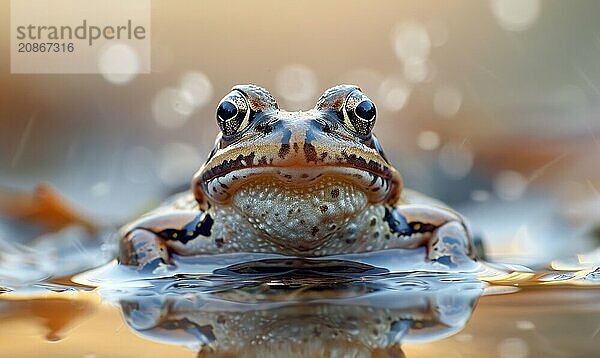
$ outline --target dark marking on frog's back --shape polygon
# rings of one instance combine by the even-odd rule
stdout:
[[[289,154],[290,150],[290,145],[288,144],[281,144],[278,154],[279,158],[284,159]]]
[[[304,152],[305,158],[307,163],[311,161],[317,163],[318,159],[317,153],[315,148],[314,145],[313,145],[309,143],[305,143],[303,149],[304,147]]]
[[[318,157],[316,149],[312,142],[313,141],[315,136],[314,135],[313,129],[308,129],[305,135],[305,138],[303,148],[306,162],[308,163],[312,161],[316,163],[318,161]]]

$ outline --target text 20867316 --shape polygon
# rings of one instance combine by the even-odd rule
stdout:
[[[20,52],[33,52],[31,53],[44,52],[49,53],[53,52],[58,53],[58,52],[65,53],[70,53],[74,52],[75,48],[74,43],[70,42],[19,42],[17,45],[17,51]]]

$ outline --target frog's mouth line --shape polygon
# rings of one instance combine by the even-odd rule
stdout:
[[[234,169],[217,174],[212,171],[204,172],[200,178],[204,179],[196,183],[201,185],[202,192],[215,202],[222,203],[228,202],[239,187],[250,181],[262,176],[270,176],[279,181],[287,187],[307,187],[313,185],[323,176],[339,177],[351,183],[361,190],[366,193],[370,203],[379,203],[385,201],[398,194],[400,185],[399,175],[395,175],[390,171],[376,173],[370,170],[349,166],[329,166],[295,167],[257,166],[249,166],[238,169]]]

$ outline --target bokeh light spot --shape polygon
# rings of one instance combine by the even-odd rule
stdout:
[[[434,111],[441,116],[446,117],[451,117],[455,115],[459,110],[462,104],[462,95],[459,89],[454,86],[449,85],[445,85],[436,89],[434,96]]]
[[[134,183],[139,184],[148,182],[148,178],[154,177],[154,170],[155,166],[154,163],[155,159],[151,150],[145,147],[136,146],[129,149],[125,154],[123,162],[123,171],[125,178]]]
[[[470,194],[471,201],[472,200],[476,202],[483,202],[489,200],[491,196],[489,192],[485,190],[473,190]]]
[[[465,333],[461,333],[454,336],[454,340],[458,342],[465,343],[471,342],[473,340],[473,336],[470,334]]]
[[[413,84],[420,83],[426,81],[429,77],[429,70],[428,63],[423,60],[413,58],[408,60],[404,61],[403,68],[403,73],[406,80]]]
[[[440,151],[438,159],[440,167],[447,176],[453,179],[461,179],[468,175],[472,168],[474,159],[474,154],[466,144],[451,142],[444,145]]]
[[[439,47],[444,45],[448,41],[449,35],[448,29],[446,24],[439,20],[433,20],[426,23],[426,27],[429,34],[431,44],[435,47]]]
[[[188,72],[181,78],[181,91],[190,94],[191,104],[196,108],[202,107],[208,103],[212,97],[213,93],[213,88],[211,82],[206,75],[200,72]]]
[[[517,321],[515,325],[516,325],[517,329],[522,330],[531,330],[535,329],[535,325],[533,322],[525,320],[520,320],[518,321]]]
[[[162,148],[159,156],[158,175],[161,181],[168,186],[175,186],[184,184],[190,181],[193,174],[200,166],[202,162],[202,158],[196,149],[192,146],[186,143],[174,142],[166,145]]]
[[[516,200],[522,197],[526,190],[528,183],[525,177],[516,171],[507,170],[499,173],[494,180],[494,190],[496,194],[500,199],[507,200]]]
[[[98,61],[98,68],[103,77],[111,83],[120,85],[128,83],[135,78],[140,69],[139,57],[133,48],[123,43],[113,43],[115,44],[110,44],[101,50]]]
[[[91,193],[93,197],[100,197],[105,196],[110,193],[111,189],[112,189],[110,183],[106,181],[100,181],[96,183],[91,187]]]
[[[531,27],[538,17],[540,12],[540,6],[541,4],[539,0],[492,0],[491,5],[492,11],[499,25],[504,29],[510,31],[521,31]]]
[[[396,55],[398,59],[404,62],[409,61],[417,61],[422,62],[426,60],[430,54],[431,42],[426,27],[417,22],[407,22],[396,25],[392,32],[393,46]]]
[[[276,77],[276,88],[278,92],[285,100],[298,104],[302,104],[310,100],[313,100],[316,93],[318,84],[316,76],[312,70],[304,65],[293,64],[286,66],[279,71]]]
[[[421,149],[429,151],[434,150],[438,148],[440,144],[440,137],[436,132],[432,131],[422,131],[417,137],[417,144]]]
[[[498,349],[498,353],[501,358],[523,358],[527,357],[529,353],[529,349],[527,343],[523,339],[519,338],[506,338],[500,342],[497,348]]]
[[[194,99],[190,93],[176,88],[165,88],[158,92],[152,104],[152,109],[155,121],[161,126],[167,128],[175,128],[180,127],[186,123],[194,109]]]
[[[390,111],[399,111],[404,107],[408,100],[410,95],[411,89],[405,82],[397,78],[387,78],[383,81],[381,83],[378,90],[378,96],[384,108]]]

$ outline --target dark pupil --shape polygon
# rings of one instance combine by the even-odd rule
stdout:
[[[227,120],[232,118],[236,116],[238,111],[237,108],[232,102],[228,101],[224,101],[219,107],[217,111],[217,116],[222,120]]]
[[[355,112],[358,117],[363,119],[366,120],[371,120],[375,117],[376,111],[374,104],[370,101],[368,100],[364,100],[356,107]]]

